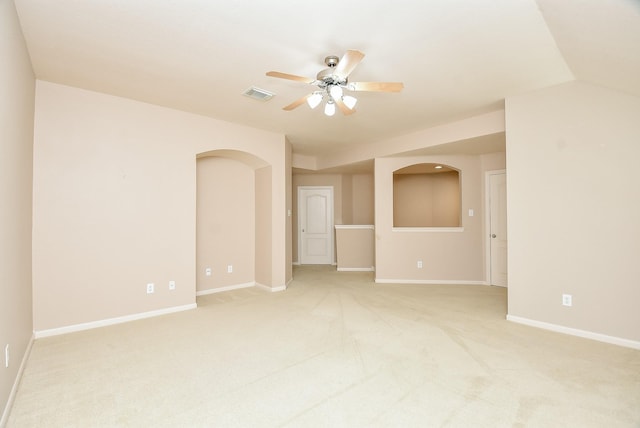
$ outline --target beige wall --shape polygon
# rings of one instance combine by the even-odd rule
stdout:
[[[272,167],[268,166],[256,170],[255,175],[255,190],[256,194],[255,205],[255,234],[256,238],[255,243],[255,249],[256,253],[254,257],[256,262],[255,280],[258,284],[265,285],[269,285],[273,272],[273,256],[270,250],[272,239],[272,227],[270,227],[273,222],[272,207],[272,189],[269,184],[272,173]]]
[[[352,220],[349,224],[362,225],[374,225],[374,196],[375,192],[374,187],[374,175],[373,174],[352,174],[352,196],[351,200],[352,208]]]
[[[0,1],[0,8],[0,102],[0,316],[0,411],[3,415],[22,360],[32,336],[32,266],[31,262],[32,218],[32,163],[35,80],[15,9],[12,1]],[[9,345],[10,357],[9,367],[5,368],[4,353],[5,345]]]
[[[252,167],[238,160],[222,157],[211,156],[198,159],[197,163],[196,264],[196,288],[198,292],[236,285],[251,283],[255,280],[255,262],[256,250],[255,243],[256,227],[255,223],[256,209],[255,175]],[[205,268],[211,268],[212,273],[209,277],[205,273]],[[232,265],[232,273],[227,272],[228,265]]]
[[[342,224],[352,224],[353,218],[353,193],[354,195],[353,186],[353,180],[351,175],[347,174],[341,174],[341,187],[342,201],[341,205],[342,211]]]
[[[640,264],[637,259],[640,254],[640,191],[640,170],[637,165],[640,153],[640,98],[581,83],[570,83],[507,99],[507,165],[509,255],[508,315],[640,342],[640,285]],[[561,306],[563,292],[573,296],[573,307]]]
[[[286,210],[285,141],[283,136],[156,106],[45,82],[37,81],[34,157],[34,237],[33,241],[34,329],[43,330],[193,304],[195,300],[196,272],[196,155],[216,150],[232,150],[249,153],[271,166],[272,172],[266,181],[271,190],[269,239],[270,275],[260,281],[270,287],[282,287],[286,280]],[[148,282],[155,282],[157,290],[152,296],[145,293]],[[168,280],[176,280],[177,290],[168,291]]]
[[[505,131],[504,110],[500,109],[492,112],[453,122],[420,130],[416,132],[372,143],[364,143],[342,151],[336,151],[315,159],[302,156],[297,157],[294,166],[304,168],[318,170],[356,163],[363,161],[415,151],[421,151],[425,148],[473,138],[503,133]]]
[[[506,152],[499,152],[497,153],[491,153],[480,155],[480,160],[483,170],[485,171],[502,170],[506,168]]]
[[[353,226],[336,226],[336,246],[337,250],[336,257],[338,270],[368,270],[373,269],[375,261],[374,234],[374,229],[372,225],[357,225]]]
[[[285,263],[285,270],[286,274],[285,281],[287,285],[293,278],[293,248],[292,244],[293,238],[293,178],[292,174],[293,150],[291,143],[286,139],[285,146],[285,183],[286,201],[285,205],[286,210],[285,237],[286,246]]]
[[[483,227],[482,202],[484,191],[482,187],[482,179],[483,171],[479,156],[416,156],[418,157],[378,158],[375,163],[376,280],[381,282],[394,280],[426,282],[437,281],[481,282],[485,280],[484,270]],[[460,171],[460,177],[462,196],[462,231],[393,231],[393,171],[417,163],[439,163],[448,165]],[[423,268],[417,268],[417,260],[423,260]],[[469,209],[474,209],[474,216],[470,217],[468,213]]]

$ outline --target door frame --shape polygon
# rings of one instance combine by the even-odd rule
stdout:
[[[329,211],[330,217],[330,255],[331,265],[336,265],[335,254],[335,237],[334,228],[335,224],[334,201],[334,186],[298,186],[297,191],[297,230],[298,252],[298,264],[302,265],[302,222],[301,209],[302,201],[301,194],[303,190],[319,190],[321,189],[330,191],[330,204],[331,206]]]
[[[506,178],[506,169],[502,169],[498,170],[485,171],[485,235],[485,269],[486,273],[485,278],[486,285],[491,285],[491,264],[492,260],[491,243],[491,237],[489,236],[491,231],[491,204],[490,200],[491,192],[491,182],[490,180],[491,176],[505,174]]]

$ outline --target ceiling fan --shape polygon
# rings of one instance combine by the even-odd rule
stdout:
[[[337,106],[346,116],[355,112],[354,108],[357,101],[355,97],[345,94],[345,90],[352,91],[399,92],[403,89],[403,83],[399,82],[349,82],[348,77],[365,56],[362,52],[355,50],[347,50],[341,59],[336,56],[327,56],[324,61],[328,68],[321,70],[314,79],[275,71],[266,72],[267,76],[302,82],[317,86],[318,90],[306,95],[283,108],[288,111],[295,109],[306,102],[313,109],[326,99],[324,112],[328,116],[333,116]]]

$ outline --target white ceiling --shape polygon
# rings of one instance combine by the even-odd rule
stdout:
[[[36,76],[41,79],[166,106],[287,135],[297,153],[309,155],[322,154],[399,135],[502,108],[505,97],[578,78],[640,96],[640,0],[365,0],[306,2],[291,0],[15,0]],[[290,113],[281,108],[315,89],[309,85],[264,76],[269,69],[313,78],[322,67],[325,55],[341,55],[348,49],[358,49],[367,55],[349,78],[353,81],[402,81],[406,88],[400,93],[358,93],[357,112],[350,116],[325,117],[321,109],[311,110],[305,104]],[[260,103],[241,94],[252,85],[276,93],[270,101]],[[499,148],[494,139],[489,142],[487,150]],[[449,147],[460,152],[464,144]]]

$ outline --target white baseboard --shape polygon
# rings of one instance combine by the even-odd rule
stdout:
[[[222,292],[235,290],[245,288],[256,286],[256,282],[249,282],[247,283],[237,284],[229,286],[222,287],[204,290],[198,291],[196,292],[196,296],[200,296],[212,294]]]
[[[275,292],[285,291],[287,287],[287,285],[278,286],[276,287],[272,287],[258,283],[255,284],[255,285],[260,288],[266,290],[266,291]]]
[[[397,279],[382,279],[376,278],[374,283],[389,284],[418,284],[441,285],[488,285],[487,281],[480,281],[458,280],[419,280]]]
[[[73,325],[58,328],[36,331],[34,331],[35,340],[36,339],[53,336],[86,330],[113,325],[168,314],[197,308],[197,303],[173,307],[125,316],[101,320]]]
[[[337,271],[352,272],[371,272],[375,271],[375,267],[356,267],[352,268],[344,267],[339,267],[338,266]]]
[[[272,287],[268,286],[255,282],[250,282],[246,283],[222,287],[206,290],[198,291],[195,296],[207,295],[222,292],[235,290],[244,288],[255,287],[253,286],[272,292],[277,292],[286,290],[287,286],[285,285],[276,287]]]
[[[9,415],[14,402],[21,379],[28,360],[30,355],[31,350],[35,339],[35,335],[33,333],[26,348],[21,363],[17,372],[16,377],[11,390],[1,418],[0,419],[0,427],[5,427],[8,421]]]
[[[506,319],[513,322],[552,331],[580,337],[607,343],[630,348],[640,350],[640,342],[593,332],[577,329],[540,321],[534,320],[511,315],[507,315]]]

